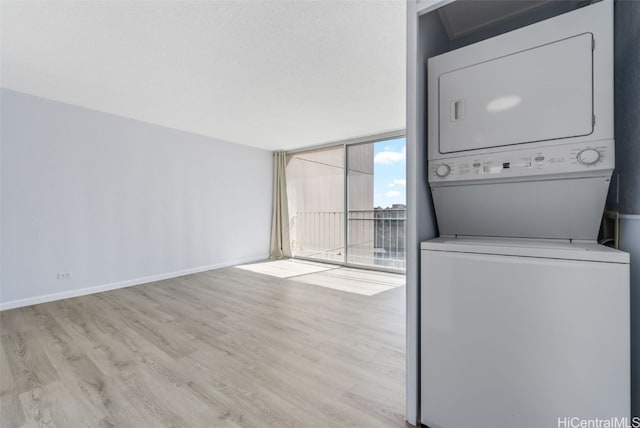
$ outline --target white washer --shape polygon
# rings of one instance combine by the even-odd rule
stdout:
[[[629,254],[598,245],[555,242],[547,240],[519,240],[479,238],[439,238],[422,244],[421,319],[421,422],[432,428],[557,428],[559,418],[572,417],[604,419],[630,417],[630,387]]]

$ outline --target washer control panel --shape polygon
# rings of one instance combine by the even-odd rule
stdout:
[[[435,174],[439,177],[446,177],[451,171],[451,169],[449,165],[445,164],[439,164],[435,169]]]
[[[605,140],[588,143],[579,143],[542,147],[535,149],[519,149],[482,155],[461,156],[453,158],[436,160],[429,163],[429,181],[436,182],[502,178],[576,172],[597,169],[609,170],[614,168],[614,140]]]
[[[602,156],[601,152],[598,149],[589,148],[582,150],[577,154],[577,158],[578,162],[582,164],[587,166],[596,164],[600,160]]]

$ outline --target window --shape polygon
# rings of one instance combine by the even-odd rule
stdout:
[[[405,270],[405,239],[406,205],[405,137],[388,140],[337,146],[331,148],[292,154],[288,157],[287,176],[291,244],[294,256],[316,260],[401,270]]]

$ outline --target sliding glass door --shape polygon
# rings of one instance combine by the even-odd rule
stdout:
[[[405,270],[406,180],[405,138],[394,139],[348,146],[347,151],[348,236],[347,263],[385,268]]]
[[[344,263],[345,251],[344,244],[345,240],[344,197],[345,193],[345,155],[343,145],[333,148],[306,152],[289,155],[286,169],[291,245],[294,256],[334,262]]]
[[[348,169],[347,174],[347,196],[348,209],[347,226],[348,240],[347,263],[363,264],[367,265],[373,263],[375,251],[375,227],[373,219],[374,207],[374,143],[364,143],[355,145],[347,146]]]
[[[291,243],[294,257],[398,270],[405,270],[405,221],[406,217],[405,196],[405,138],[337,146],[326,149],[291,154],[288,158],[287,177]]]

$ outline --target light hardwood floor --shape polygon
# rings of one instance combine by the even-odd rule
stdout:
[[[319,280],[305,281],[306,275],[280,278],[238,268],[225,268],[124,289],[0,312],[0,426],[125,427],[405,427],[404,419],[405,289],[398,286],[398,275],[365,273],[364,280],[395,285],[370,296],[314,285]],[[326,277],[335,288],[341,279],[352,280],[357,271],[332,269]]]

